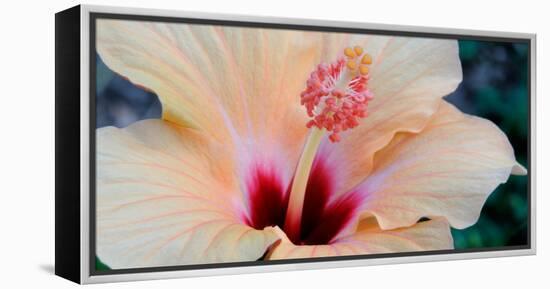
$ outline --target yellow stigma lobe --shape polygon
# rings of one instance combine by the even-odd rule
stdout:
[[[370,54],[364,52],[363,47],[359,46],[354,46],[352,47],[347,47],[343,50],[345,56],[349,59],[346,61],[346,66],[352,73],[351,75],[355,76],[359,73],[360,75],[365,76],[369,73],[369,69],[368,65],[372,64],[372,58]]]
[[[361,61],[362,64],[367,64],[367,65],[372,63],[372,59],[371,55],[370,55],[366,53],[363,57]]]
[[[344,53],[347,57],[351,58],[355,58],[357,56],[352,48],[348,47],[344,49]]]

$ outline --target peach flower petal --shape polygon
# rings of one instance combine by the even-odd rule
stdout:
[[[388,146],[376,154],[373,173],[356,189],[366,194],[365,210],[376,216],[381,227],[385,230],[413,225],[422,217],[445,217],[452,227],[463,229],[475,223],[486,200],[499,184],[506,182],[513,169],[523,174],[522,168],[515,160],[513,149],[507,138],[501,130],[488,120],[464,114],[447,102],[442,102],[441,107],[424,130],[418,134],[405,133],[397,135]]]
[[[233,142],[236,146],[245,147],[251,144],[267,149],[280,150],[269,146],[284,146],[287,156],[296,160],[306,133],[306,115],[299,103],[299,94],[319,56],[312,34],[298,31],[171,23],[100,19],[97,23],[97,51],[107,66],[136,84],[156,92],[162,104],[163,119],[188,127],[197,128],[206,132],[218,141]]]
[[[242,195],[235,180],[233,159],[226,157],[232,153],[223,145],[214,143],[200,133],[160,120],[144,120],[123,129],[109,127],[97,130],[97,256],[112,269],[244,261],[254,261],[261,257],[269,246],[278,239],[272,228],[268,227],[263,230],[256,230],[243,224]]]
[[[351,235],[340,238],[327,245],[319,245],[297,246],[291,243],[281,230],[277,226],[276,230],[281,240],[276,242],[268,254],[266,258],[272,260],[279,259],[295,259],[315,257],[329,257],[334,256],[357,255],[422,251],[453,249],[453,241],[448,223],[444,219],[440,218],[418,223],[410,227],[391,230],[381,230],[378,225],[375,218],[371,217],[362,220],[359,224],[356,231]]]
[[[100,19],[97,23],[97,50],[103,61],[113,70],[138,85],[151,90],[157,94],[162,104],[163,119],[184,126],[199,129],[216,141],[234,146],[234,156],[238,156],[236,170],[240,176],[241,187],[246,188],[246,177],[257,162],[270,163],[279,171],[285,183],[291,180],[307,131],[306,124],[306,114],[299,102],[299,95],[311,70],[318,60],[319,54],[313,33],[285,30],[241,28],[237,27]]]

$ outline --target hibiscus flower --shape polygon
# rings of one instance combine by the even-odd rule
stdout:
[[[127,268],[333,256],[453,249],[450,227],[461,229],[476,223],[483,205],[490,193],[512,174],[526,174],[526,170],[516,162],[512,148],[506,136],[490,121],[463,113],[442,98],[456,89],[462,78],[457,41],[453,40],[186,24],[100,19],[97,23],[97,52],[106,65],[135,84],[157,94],[162,105],[162,119],[141,120],[125,128],[105,127],[97,130],[97,256],[111,268]]]

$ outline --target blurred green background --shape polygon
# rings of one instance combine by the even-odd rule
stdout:
[[[528,44],[476,41],[459,41],[461,62],[463,69],[463,81],[454,93],[445,98],[464,112],[489,119],[499,126],[509,138],[515,150],[516,159],[527,168],[528,126]],[[473,226],[463,230],[452,230],[456,249],[526,245],[528,229],[528,189],[526,176],[511,176],[508,182],[498,187],[489,198],[482,211],[479,221]],[[96,105],[97,116],[96,121],[97,127],[111,126],[124,127],[138,120],[150,118],[161,118],[161,104],[155,95],[138,88],[108,69],[98,55],[96,83],[97,92]],[[109,268],[97,260],[97,270],[105,270]]]
[[[445,98],[456,105],[464,112],[489,119],[499,126],[508,137],[514,149],[517,160],[527,168],[528,131],[528,52],[529,46],[525,43],[510,43],[475,41],[459,41],[460,55],[463,71],[463,81],[457,90]],[[479,220],[475,225],[463,230],[452,230],[455,248],[475,248],[526,245],[528,232],[528,197],[527,176],[510,176],[508,182],[498,187],[490,196],[483,209]]]

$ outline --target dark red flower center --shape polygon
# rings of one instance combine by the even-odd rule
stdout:
[[[309,176],[305,196],[299,237],[290,240],[296,245],[312,245],[329,244],[352,220],[360,203],[360,195],[353,192],[346,193],[339,197],[331,198],[334,191],[334,182],[331,170],[322,158],[316,158]],[[260,230],[268,226],[278,226],[283,230],[288,205],[290,185],[284,186],[280,173],[264,166],[255,166],[247,183],[249,194],[249,215],[244,219],[247,225]]]

